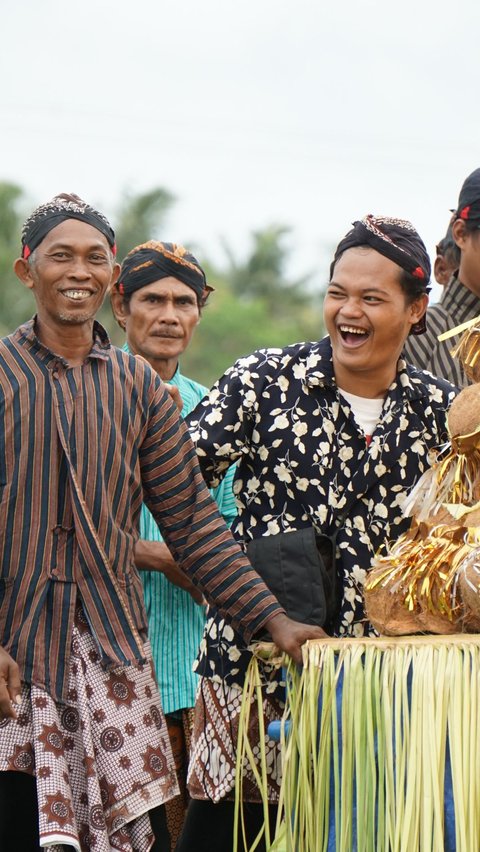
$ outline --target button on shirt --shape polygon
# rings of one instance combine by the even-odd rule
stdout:
[[[148,504],[175,558],[202,587],[207,598],[229,612],[246,640],[281,608],[235,546],[200,473],[194,449],[185,426],[160,379],[145,362],[111,346],[104,330],[95,323],[92,350],[82,366],[71,367],[39,342],[33,319],[0,341],[0,643],[19,664],[22,680],[46,688],[56,700],[65,696],[75,604],[80,599],[104,665],[122,665],[143,659],[143,640],[147,627],[141,580],[133,562],[142,502]]]

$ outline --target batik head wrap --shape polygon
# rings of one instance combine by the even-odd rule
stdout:
[[[174,277],[194,290],[202,305],[213,288],[207,285],[205,273],[195,257],[182,246],[174,243],[149,241],[132,249],[123,261],[116,287],[122,295],[128,295],[145,286],[166,277]]]
[[[56,196],[50,201],[38,207],[25,222],[22,231],[22,257],[26,259],[38,246],[49,232],[58,225],[69,219],[76,219],[93,226],[105,236],[114,254],[116,253],[115,236],[113,229],[105,216],[74,194],[63,193]]]
[[[480,228],[480,168],[476,168],[465,180],[460,191],[457,208],[454,212],[456,219],[461,219],[474,226]]]
[[[362,219],[353,223],[353,227],[340,242],[337,247],[330,269],[330,278],[332,278],[335,265],[346,250],[354,247],[369,246],[395,263],[410,274],[418,283],[419,293],[428,293],[431,271],[430,259],[425,244],[412,224],[406,220],[380,216],[374,216],[370,214]],[[424,333],[426,329],[426,321],[425,316],[411,328],[411,333],[417,335]]]

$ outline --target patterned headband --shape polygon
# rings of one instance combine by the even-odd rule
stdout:
[[[194,290],[198,296],[205,300],[213,288],[207,285],[205,273],[194,256],[179,244],[153,241],[149,241],[132,249],[123,262],[118,281],[116,285],[120,293],[128,295],[145,286],[166,277],[174,277]]]
[[[26,259],[37,247],[51,230],[68,219],[76,219],[93,226],[105,236],[114,254],[116,253],[115,236],[113,229],[105,216],[74,194],[60,194],[48,202],[38,207],[26,221],[23,227],[21,236],[22,244],[22,257]]]

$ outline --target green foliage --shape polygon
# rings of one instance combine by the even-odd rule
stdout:
[[[204,310],[196,335],[190,347],[181,358],[182,372],[209,386],[238,358],[262,347],[281,347],[294,342],[317,339],[322,336],[321,306],[318,297],[314,300],[319,304],[299,308],[292,312],[291,306],[285,306],[282,313],[282,294],[278,295],[278,309],[275,316],[267,300],[260,298],[242,301],[231,290],[228,280],[215,280],[216,291],[210,297],[211,301]]]
[[[273,314],[282,316],[290,306],[295,310],[309,303],[311,297],[306,288],[309,276],[290,281],[284,275],[290,252],[284,241],[291,229],[282,225],[271,225],[260,231],[254,231],[252,235],[253,246],[249,255],[243,262],[238,262],[228,244],[224,241],[224,246],[230,265],[225,273],[233,292],[239,300],[249,300],[257,297],[267,303]]]
[[[160,239],[158,230],[163,229],[164,221],[168,212],[174,201],[174,195],[162,188],[156,188],[146,193],[134,196],[126,195],[118,211],[116,222],[117,257],[121,262],[129,251],[136,246],[150,239]]]
[[[19,282],[13,270],[13,262],[20,254],[20,236],[24,213],[21,208],[24,202],[24,194],[20,187],[6,182],[0,182],[0,332],[0,336],[7,334],[31,316],[34,312],[34,301],[30,291]]]

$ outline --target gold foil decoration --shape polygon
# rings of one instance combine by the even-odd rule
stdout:
[[[480,324],[477,317],[477,323],[463,334],[459,342],[451,351],[452,356],[458,358],[469,381],[475,383],[480,381]]]
[[[374,562],[375,573],[367,576],[365,590],[373,589],[380,585],[388,588],[411,613],[420,610],[443,614],[452,622],[457,607],[455,591],[457,570],[460,564],[478,544],[477,532],[461,527],[453,529],[445,526],[429,528],[426,523],[412,528],[398,539],[386,556],[377,556]],[[378,571],[383,562],[385,566],[385,572]]]

